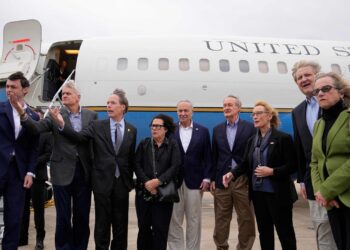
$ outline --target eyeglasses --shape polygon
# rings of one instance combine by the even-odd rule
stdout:
[[[324,94],[325,93],[329,92],[332,88],[337,89],[339,89],[335,87],[330,85],[326,85],[321,88],[317,88],[313,90],[312,94],[315,96],[317,96],[321,90]]]
[[[152,129],[160,130],[163,126],[164,128],[164,125],[158,124],[151,124],[148,126]]]
[[[253,117],[256,116],[260,116],[265,113],[270,113],[266,111],[258,111],[256,112],[252,112],[251,116]]]

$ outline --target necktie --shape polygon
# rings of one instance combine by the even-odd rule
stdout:
[[[116,154],[118,154],[122,141],[123,138],[122,137],[121,128],[120,130],[121,125],[120,123],[116,123],[115,138],[115,150]],[[120,173],[118,165],[117,164],[115,175],[118,178],[120,175]]]

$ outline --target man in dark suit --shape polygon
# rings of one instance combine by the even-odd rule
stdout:
[[[0,190],[0,194],[4,199],[4,222],[5,226],[4,237],[2,241],[2,249],[17,249],[19,240],[19,233],[24,204],[25,192],[26,188],[30,188],[33,181],[32,179],[37,159],[37,150],[38,138],[30,133],[20,125],[20,117],[26,114],[36,120],[40,117],[28,108],[24,101],[24,96],[28,93],[29,85],[28,81],[21,72],[17,72],[9,76],[6,85],[6,94],[9,100],[16,102],[22,107],[22,112],[18,113],[13,107],[10,101],[0,103]]]
[[[75,133],[69,126],[65,126],[65,122],[55,109],[53,116],[57,115],[56,121],[62,129],[62,134],[75,141],[83,142],[92,138],[94,159],[93,160],[92,181],[95,203],[95,239],[96,249],[109,249],[110,241],[110,229],[112,225],[113,239],[111,245],[111,249],[118,250],[123,250],[127,249],[128,224],[129,193],[133,187],[133,182],[134,160],[137,129],[124,120],[124,116],[128,109],[128,101],[123,90],[117,89],[109,96],[107,103],[107,111],[109,118],[104,120],[95,121],[90,124],[90,126],[79,133]]]
[[[209,189],[212,167],[211,156],[210,139],[209,130],[201,125],[192,121],[193,107],[191,102],[187,100],[182,100],[177,105],[177,111],[179,123],[175,131],[174,136],[179,146],[181,153],[182,163],[179,176],[179,187],[178,191],[180,199],[179,203],[174,204],[172,216],[168,236],[168,246],[170,250],[187,249],[188,250],[199,250],[201,237],[201,213],[203,192]],[[186,248],[183,229],[182,227],[184,216],[186,216]]]
[[[55,244],[56,249],[87,249],[90,232],[89,227],[89,217],[91,201],[91,195],[90,174],[92,166],[92,160],[91,149],[87,143],[83,144],[78,144],[71,141],[61,135],[57,126],[49,116],[38,122],[36,122],[26,116],[20,119],[22,126],[30,130],[34,133],[39,133],[52,131],[53,137],[53,149],[50,164],[50,170],[55,200],[56,214],[56,221]],[[74,131],[79,131],[88,126],[90,122],[97,119],[97,113],[80,107],[80,93],[73,81],[69,81],[62,89],[62,102],[65,107],[60,111],[67,127],[71,127]],[[16,106],[20,112],[21,106]]]
[[[214,196],[215,227],[213,237],[218,250],[224,250],[229,249],[228,240],[230,229],[230,223],[232,218],[233,206],[237,214],[238,230],[238,243],[236,249],[240,250],[247,249],[251,249],[254,243],[255,237],[255,223],[248,195],[248,180],[246,176],[241,176],[234,182],[230,182],[228,188],[225,188],[222,182],[223,176],[242,162],[244,152],[248,139],[256,133],[254,126],[250,123],[239,118],[241,103],[239,99],[233,95],[229,95],[224,99],[223,106],[223,111],[226,121],[216,126],[213,130],[212,146],[214,171],[210,189]]]
[[[312,94],[314,87],[316,74],[320,72],[320,66],[317,62],[303,60],[294,64],[292,71],[293,77],[299,89],[306,98],[306,99],[293,109],[292,114],[292,118],[294,134],[294,143],[296,148],[298,164],[298,180],[303,198],[308,200],[310,209],[310,214],[316,234],[316,239],[319,250],[336,249],[336,247],[329,222],[326,209],[318,204],[315,200],[311,179],[311,170],[310,166],[313,135],[313,127],[319,115],[319,106],[316,99]]]
[[[22,223],[20,232],[20,236],[19,245],[28,245],[28,234],[30,219],[30,200],[32,200],[32,204],[34,211],[34,218],[36,233],[36,241],[35,250],[39,250],[44,249],[45,227],[45,218],[44,216],[45,212],[46,190],[46,181],[48,180],[47,169],[47,165],[50,159],[52,151],[52,133],[48,132],[40,134],[38,150],[38,159],[35,172],[35,178],[33,178],[33,184],[30,190],[27,190],[26,195]],[[40,119],[43,119],[44,113],[39,107],[33,110],[40,116]]]

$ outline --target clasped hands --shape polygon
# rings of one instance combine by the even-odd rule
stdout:
[[[339,205],[337,201],[335,200],[327,201],[320,192],[321,191],[319,191],[315,193],[315,198],[317,203],[322,206],[325,207],[334,207],[339,208]]]
[[[149,191],[152,195],[156,195],[158,191],[157,192],[157,188],[160,184],[160,180],[156,178],[152,179],[144,183],[144,185],[147,191]]]

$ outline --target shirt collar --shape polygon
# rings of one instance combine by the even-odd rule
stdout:
[[[307,105],[308,104],[312,104],[317,103],[317,100],[315,96],[310,97],[312,98],[306,98]]]
[[[179,127],[184,129],[193,128],[193,122],[191,119],[191,123],[189,127],[186,127],[182,126],[182,125],[179,121]]]
[[[226,125],[229,127],[234,127],[238,124],[239,120],[239,115],[233,124],[229,124],[231,123],[227,120],[226,121]]]
[[[111,127],[115,127],[118,122],[123,129],[124,125],[125,127],[125,122],[123,117],[119,122],[116,121],[111,118],[110,119],[110,123]]]
[[[80,115],[81,113],[81,106],[79,106],[79,110],[78,113],[75,113],[71,112],[67,107],[67,110],[69,115]]]

